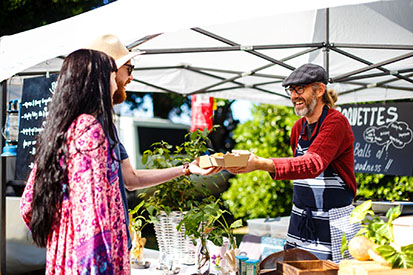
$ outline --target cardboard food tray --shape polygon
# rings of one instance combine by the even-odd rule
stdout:
[[[326,260],[307,260],[305,261],[283,261],[277,263],[277,271],[280,273],[290,275],[308,275],[313,274],[336,275],[339,269],[338,265],[330,261]]]
[[[248,159],[250,154],[249,152],[247,153],[238,153],[236,154],[232,153],[228,153],[223,156],[216,157],[207,155],[203,156],[197,158],[198,163],[201,168],[216,167],[242,167],[247,165]]]

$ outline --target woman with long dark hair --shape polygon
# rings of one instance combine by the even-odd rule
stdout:
[[[117,87],[115,79],[117,68],[114,60],[102,52],[83,49],[72,53],[65,58],[49,108],[49,112],[44,129],[38,138],[36,146],[35,166],[30,175],[21,202],[21,214],[25,222],[31,230],[34,242],[41,247],[47,247],[46,274],[130,274],[126,227],[117,173],[120,163],[114,156],[113,151],[108,140],[116,141],[112,116],[112,96]]]

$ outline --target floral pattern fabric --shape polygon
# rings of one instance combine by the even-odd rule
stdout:
[[[47,243],[46,274],[130,274],[126,227],[117,175],[119,163],[110,156],[109,144],[100,124],[93,116],[84,114],[74,121],[68,130],[67,141],[69,155],[67,161],[69,194],[64,196],[62,203],[59,222],[55,222]],[[32,212],[31,205],[35,180],[36,166],[31,172],[22,197],[20,209],[24,222],[29,226]]]

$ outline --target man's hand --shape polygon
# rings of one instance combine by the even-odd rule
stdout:
[[[242,167],[227,167],[224,169],[233,174],[249,173],[250,172],[257,170],[261,170],[269,172],[274,172],[274,165],[272,160],[259,157],[255,154],[251,153],[246,166]]]

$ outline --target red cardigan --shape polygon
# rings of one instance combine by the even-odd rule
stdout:
[[[273,158],[275,169],[275,174],[272,174],[273,178],[279,180],[288,179],[292,180],[297,179],[314,178],[319,175],[331,164],[334,169],[340,176],[355,196],[357,185],[354,173],[354,150],[353,146],[354,140],[354,136],[348,120],[339,112],[333,109],[329,109],[328,113],[321,126],[319,133],[312,143],[305,155],[292,158]],[[295,151],[298,140],[305,118],[303,117],[294,124],[291,134],[291,148]],[[307,140],[307,136],[305,133],[302,138]],[[313,135],[317,132],[315,129]]]

